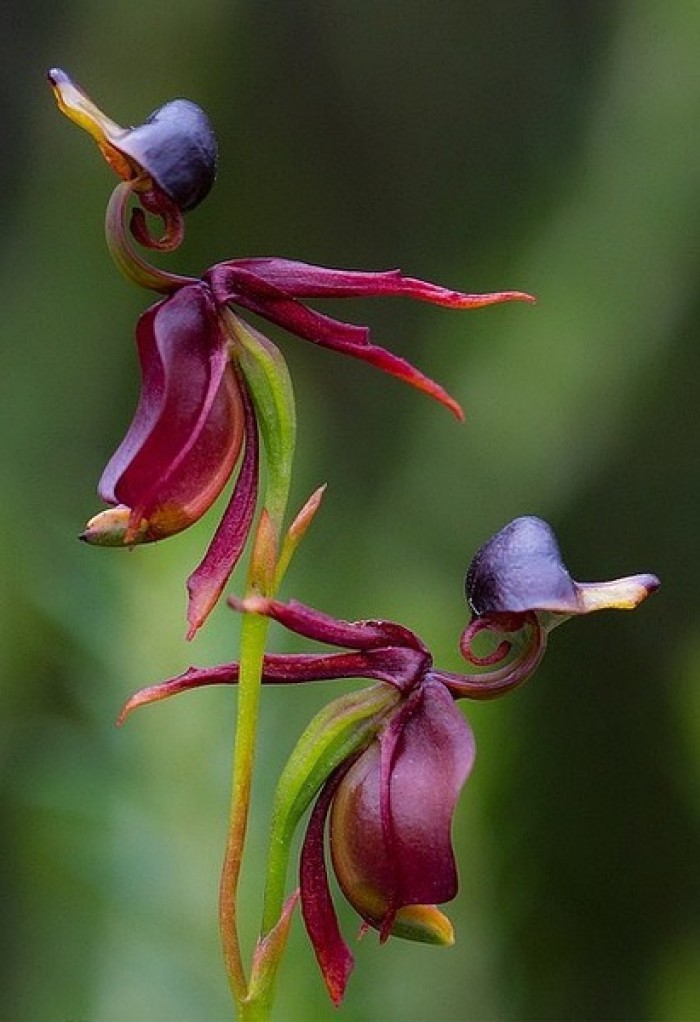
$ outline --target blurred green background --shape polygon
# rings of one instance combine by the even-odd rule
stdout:
[[[301,419],[294,506],[322,481],[330,483],[324,506],[289,575],[284,591],[340,616],[403,620],[430,641],[442,666],[458,671],[463,569],[480,543],[513,516],[534,512],[553,522],[574,576],[594,579],[653,569],[665,582],[660,594],[634,614],[596,616],[558,631],[536,680],[504,701],[467,708],[480,751],[454,825],[462,888],[450,910],[459,937],[452,950],[353,939],[358,963],[341,1014],[333,1014],[298,920],[280,981],[279,1022],[337,1017],[356,1022],[558,1019],[700,1019],[700,690],[698,397],[700,305],[700,6],[687,0],[490,0],[298,0],[9,1],[0,10],[2,165],[0,263],[2,498],[0,502],[2,877],[1,1018],[20,1021],[223,1020],[231,1014],[217,943],[215,902],[226,815],[234,693],[213,689],[142,711],[119,733],[112,721],[130,691],[185,667],[235,658],[239,622],[222,607],[192,648],[184,642],[184,580],[205,547],[216,513],[180,538],[131,553],[84,548],[74,538],[98,505],[94,483],[130,419],[138,389],[132,326],[150,298],[118,277],[103,246],[102,216],[113,182],[87,137],[57,114],[43,73],[55,63],[67,69],[116,120],[133,124],[166,99],[185,94],[208,109],[221,140],[220,178],[207,204],[189,217],[186,244],[171,265],[191,272],[225,257],[274,254],[345,267],[390,267],[467,290],[523,288],[539,295],[536,308],[514,305],[463,314],[392,301],[336,309],[373,327],[374,337],[446,384],[468,409],[466,427],[420,395],[372,370],[276,333],[293,371]],[[266,691],[256,798],[266,807],[281,764],[307,720],[341,683],[306,691]],[[245,901],[248,940],[256,926],[266,819],[261,811],[251,834]],[[292,648],[290,638],[273,628],[275,649]],[[352,936],[357,920],[343,908],[343,929]]]

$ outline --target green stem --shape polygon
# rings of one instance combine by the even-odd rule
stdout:
[[[239,1022],[268,1022],[271,1012],[272,1005],[271,1001],[261,999],[256,997],[256,998],[244,1001],[238,1005],[239,1014]]]
[[[265,449],[267,468],[266,490],[249,563],[246,594],[274,595],[277,561],[290,486],[296,427],[293,393],[286,364],[275,346],[226,309],[221,317],[227,328],[232,346],[254,403],[258,425]],[[269,621],[261,616],[246,613],[242,623],[237,713],[231,787],[230,821],[220,886],[220,933],[231,991],[237,1006],[239,1019],[248,1022],[266,1022],[272,1003],[272,987],[252,993],[245,976],[237,915],[237,898],[249,815],[259,714],[262,668]]]
[[[231,787],[230,820],[220,885],[219,910],[221,940],[231,991],[238,1006],[240,1019],[255,1017],[249,1014],[248,987],[242,960],[237,920],[237,895],[249,815],[261,687],[260,678],[269,621],[256,615],[245,615],[242,626],[236,728]]]

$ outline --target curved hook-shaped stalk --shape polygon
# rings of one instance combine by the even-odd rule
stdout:
[[[471,648],[475,637],[485,631],[504,633],[526,633],[526,637],[514,659],[499,668],[471,674],[462,674],[443,671],[430,672],[446,685],[454,696],[481,700],[495,698],[511,690],[527,680],[538,666],[546,650],[547,632],[540,622],[535,611],[516,615],[485,615],[474,618],[462,635],[460,642],[460,651],[466,660],[478,667],[488,667],[503,663],[515,647],[516,640],[504,638],[492,653],[485,656],[478,656]]]
[[[153,191],[143,191],[144,181],[122,181],[114,190],[107,206],[105,225],[107,244],[114,262],[126,278],[137,285],[165,294],[178,290],[182,286],[196,282],[194,278],[170,273],[153,266],[138,253],[133,244],[132,237],[145,247],[169,252],[181,244],[184,234],[181,212],[163,196],[155,200]],[[143,209],[136,209],[130,215],[130,201],[132,197],[136,198],[151,212],[161,217],[165,229],[162,239],[155,239],[149,234]]]

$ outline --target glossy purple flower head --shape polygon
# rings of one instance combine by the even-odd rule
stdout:
[[[142,376],[141,394],[134,420],[103,474],[98,491],[111,509],[92,518],[82,538],[96,545],[129,546],[172,536],[203,516],[236,471],[237,481],[222,522],[202,562],[188,581],[190,636],[194,634],[218,598],[245,545],[257,501],[259,410],[240,360],[240,335],[255,339],[261,348],[273,346],[237,315],[245,309],[313,343],[365,361],[430,395],[463,419],[462,407],[444,389],[408,362],[372,342],[368,328],[329,317],[306,304],[311,299],[400,296],[457,309],[475,308],[512,300],[534,300],[517,290],[471,295],[405,276],[398,270],[372,272],[332,269],[280,258],[235,259],[215,265],[198,279],[168,273],[151,266],[136,252],[133,241],[150,250],[172,251],[183,238],[182,212],[193,208],[206,196],[215,178],[217,158],[216,139],[204,112],[185,99],[167,103],[136,128],[123,128],[107,117],[63,71],[53,69],[48,75],[60,109],[93,137],[106,160],[125,182],[115,190],[107,215],[108,242],[116,262],[130,279],[166,296],[142,316],[137,327],[137,344]],[[150,234],[146,213],[160,217],[164,233],[159,239]]]
[[[489,699],[512,690],[532,675],[544,654],[548,632],[565,618],[607,608],[632,609],[660,585],[655,575],[642,574],[602,583],[574,583],[564,565],[552,530],[543,520],[529,516],[511,522],[480,549],[467,572],[467,595],[473,615],[460,640],[460,651],[475,670],[460,674],[435,668],[429,649],[415,633],[394,622],[370,620],[351,623],[331,617],[295,601],[284,603],[260,597],[230,603],[238,610],[265,615],[306,638],[341,647],[343,653],[269,654],[264,658],[263,681],[269,684],[363,677],[394,689],[396,696],[377,711],[359,746],[328,771],[310,818],[302,848],[300,872],[302,914],[331,998],[339,1004],[354,962],[340,931],[329,887],[325,854],[326,832],[335,876],[344,895],[366,924],[378,930],[382,941],[393,935],[440,945],[453,942],[452,924],[436,906],[452,900],[457,892],[457,876],[450,831],[458,795],[473,766],[475,747],[471,728],[455,704],[458,698]],[[120,722],[135,708],[203,685],[236,683],[238,663],[203,669],[192,668],[176,678],[136,693],[123,709]],[[473,645],[485,630],[497,638],[495,648],[480,656]]]
[[[554,532],[546,522],[536,516],[524,516],[514,520],[489,539],[475,556],[466,575],[465,592],[469,605],[476,616],[536,612],[565,617],[607,608],[628,609],[636,607],[642,598],[659,586],[656,577],[648,574],[636,575],[608,582],[580,583],[573,580],[564,564]]]
[[[148,178],[179,208],[186,211],[195,208],[208,195],[216,176],[218,153],[217,140],[208,118],[201,108],[189,100],[179,99],[168,102],[151,113],[143,124],[128,128],[120,126],[103,113],[62,69],[52,69],[47,74],[60,110],[93,137],[104,157],[122,179],[139,181],[145,185]]]

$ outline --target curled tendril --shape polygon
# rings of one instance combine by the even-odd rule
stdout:
[[[474,674],[463,674],[441,671],[433,672],[455,696],[480,700],[494,698],[520,685],[530,677],[540,662],[545,652],[547,634],[534,611],[510,615],[484,615],[473,620],[463,633],[460,642],[460,651],[467,661],[478,667],[490,667],[501,663],[503,667]],[[470,648],[477,635],[485,631],[500,632],[518,632],[527,636],[514,659],[508,663],[503,663],[515,647],[515,641],[505,638],[490,655],[479,657]]]
[[[141,205],[132,210],[130,222],[130,230],[133,237],[141,246],[153,250],[168,252],[176,250],[181,244],[184,238],[184,217],[179,207],[161,191],[156,188],[137,193]],[[163,233],[158,239],[150,233],[145,211],[161,219],[163,226]]]
[[[178,222],[179,213],[166,197],[144,200],[144,196],[153,195],[153,191],[143,191],[142,182],[124,181],[115,187],[109,202],[106,215],[106,236],[111,255],[118,267],[127,278],[138,285],[162,293],[168,294],[196,281],[192,278],[167,272],[147,262],[135,249],[132,239],[147,248],[169,251],[177,247],[182,239],[183,225]],[[137,197],[149,211],[162,218],[166,231],[161,239],[153,239],[148,231],[144,211],[136,208],[130,216],[130,201]]]
[[[525,624],[530,623],[524,619],[522,614],[512,615],[500,614],[496,616],[490,615],[475,617],[464,631],[460,639],[460,651],[465,660],[476,666],[491,666],[502,662],[510,653],[514,644],[511,640],[505,639],[491,653],[484,656],[477,655],[472,648],[472,644],[478,635],[484,632],[510,633],[520,631]]]

